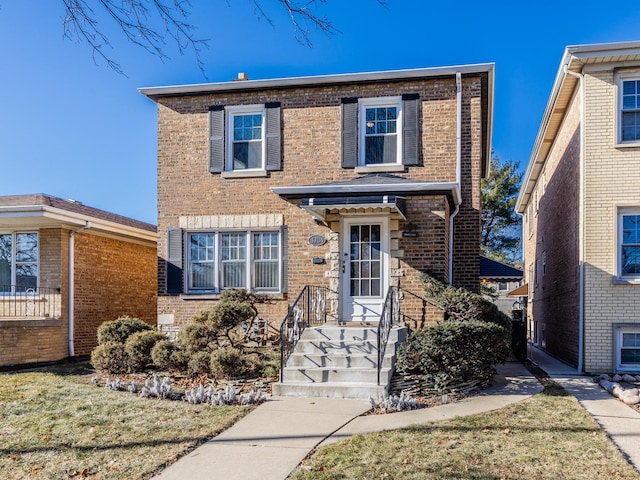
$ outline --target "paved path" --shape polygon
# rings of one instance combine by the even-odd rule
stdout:
[[[244,480],[283,480],[316,446],[346,438],[354,434],[393,429],[424,422],[491,411],[522,400],[542,390],[540,383],[519,362],[511,362],[498,368],[495,385],[481,394],[452,404],[412,411],[383,415],[361,416],[370,409],[368,401],[358,400],[320,399],[285,397],[275,397],[260,406],[229,429],[184,457],[153,479],[157,480],[203,480],[213,478],[240,478]]]
[[[528,356],[531,361],[536,364],[569,393],[575,397],[583,408],[592,416],[636,470],[640,472],[640,412],[625,404],[611,395],[594,382],[592,377],[578,374],[577,370],[535,348],[530,348]]]

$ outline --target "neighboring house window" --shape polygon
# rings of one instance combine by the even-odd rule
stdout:
[[[634,78],[628,78],[621,77],[619,83],[620,95],[619,142],[635,142],[640,141],[640,79]]]
[[[528,232],[530,236],[533,232],[534,217],[533,214],[533,203],[530,202],[527,208],[528,212]]]
[[[30,288],[36,289],[38,285],[39,259],[38,244],[38,233],[34,232],[15,232],[13,233],[0,234],[0,293],[9,294],[19,292],[23,292]]]
[[[615,370],[620,371],[637,371],[640,367],[640,326],[636,325],[614,325],[614,338],[616,361]]]
[[[545,250],[542,254],[542,275],[545,276],[546,274],[546,252]]]
[[[417,94],[407,94],[400,96],[369,98],[342,98],[342,168],[376,168],[390,171],[403,170],[405,165],[419,165],[420,126],[419,121],[420,100]]]
[[[187,253],[187,279],[186,290],[193,293],[204,292],[215,292],[230,288],[242,288],[255,291],[282,291],[281,280],[282,275],[281,271],[283,254],[281,232],[259,232],[243,231],[241,232],[188,232],[186,236]]]
[[[538,281],[534,279],[534,265],[532,262],[529,266],[528,270],[529,294],[529,300],[532,300],[534,296],[535,287]]]
[[[618,275],[620,278],[633,279],[640,279],[640,211],[632,211],[624,210],[619,213],[618,224],[618,256],[619,270]]]
[[[508,289],[508,283],[506,282],[498,282],[497,286],[497,290],[500,291],[507,291]]]
[[[256,105],[230,106],[217,105],[209,107],[209,172],[214,173],[223,173],[230,176],[265,176],[267,171],[282,169],[281,148],[281,107],[279,102],[273,102]]]

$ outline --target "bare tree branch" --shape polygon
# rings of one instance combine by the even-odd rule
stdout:
[[[110,68],[116,72],[125,75],[121,65],[111,58],[105,50],[111,45],[103,27],[98,19],[105,16],[114,22],[127,40],[163,60],[169,59],[165,52],[169,38],[176,45],[181,56],[190,50],[194,54],[198,67],[206,78],[201,53],[202,48],[208,46],[207,39],[199,39],[194,36],[195,26],[188,21],[191,7],[189,0],[62,0],[65,7],[64,28],[64,36],[70,39],[88,43],[92,50],[92,56],[95,63],[101,60]],[[327,3],[327,0],[276,0],[288,15],[292,24],[296,41],[311,48],[311,28],[315,27],[321,32],[329,36],[339,33],[330,20],[315,13],[318,7]],[[263,6],[263,0],[248,0],[254,7],[254,13],[258,19],[263,19],[273,26],[274,23]],[[381,5],[386,8],[386,0],[376,0]]]

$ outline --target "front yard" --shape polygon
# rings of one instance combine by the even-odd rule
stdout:
[[[546,390],[527,400],[493,412],[367,435],[358,435],[319,450],[290,475],[290,480],[311,479],[355,479],[449,480],[460,479],[520,480],[531,479],[542,480],[639,479],[639,475],[627,462],[594,421],[579,405],[576,400],[551,381],[546,380]]]
[[[81,478],[122,480],[147,479],[193,448],[227,428],[250,411],[250,407],[213,407],[205,405],[191,405],[184,402],[140,398],[127,392],[108,391],[90,384],[91,372],[58,368],[45,371],[5,374],[0,374],[0,479],[66,479]]]

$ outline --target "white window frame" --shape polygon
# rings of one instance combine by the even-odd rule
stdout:
[[[626,216],[640,216],[640,207],[627,207],[623,208],[619,208],[617,215],[617,230],[615,250],[616,254],[616,279],[621,282],[628,283],[635,283],[640,284],[640,273],[636,274],[623,275],[622,272],[623,262],[622,257],[623,235],[623,218]]]
[[[12,235],[11,258],[11,263],[10,267],[11,271],[11,278],[10,282],[11,290],[10,292],[4,292],[0,291],[0,296],[9,296],[17,294],[15,290],[17,285],[16,274],[16,267],[17,263],[16,254],[16,247],[17,243],[16,241],[17,235],[24,234],[35,234],[37,239],[36,256],[35,262],[21,262],[24,263],[36,263],[36,289],[39,289],[40,285],[40,239],[39,231],[30,231],[0,231],[0,235]]]
[[[243,288],[250,292],[271,293],[282,293],[283,245],[282,233],[278,230],[268,229],[256,229],[254,230],[222,230],[218,231],[206,230],[190,230],[185,232],[185,245],[184,260],[186,267],[186,276],[185,287],[186,293],[191,294],[219,293],[225,289],[222,286],[223,281],[222,276],[222,270],[221,266],[222,262],[221,254],[222,254],[221,238],[223,234],[244,234],[246,251],[245,260],[245,273],[246,284],[241,287],[229,287],[232,288]],[[254,234],[261,234],[263,233],[276,233],[278,236],[278,266],[277,279],[278,284],[276,288],[255,288],[253,240]],[[195,288],[192,284],[190,249],[190,239],[192,235],[198,235],[201,234],[208,234],[214,236],[214,284],[212,288]]]
[[[640,334],[640,324],[613,324],[614,348],[614,372],[633,372],[640,371],[640,362],[636,363],[622,364],[622,359],[623,337],[625,333],[629,333]]]
[[[230,106],[225,108],[226,116],[226,145],[225,172],[231,172],[247,173],[266,172],[266,110],[264,104]],[[262,162],[260,167],[256,168],[234,169],[233,149],[234,141],[234,133],[233,120],[235,116],[242,115],[255,115],[260,114],[262,118],[261,133],[261,154]]]
[[[359,146],[358,151],[358,167],[382,168],[394,165],[403,165],[402,149],[403,133],[402,102],[402,97],[397,96],[391,97],[380,97],[359,99],[358,104],[359,111],[358,112],[358,142]],[[396,107],[397,111],[396,120],[396,161],[393,163],[379,163],[381,164],[366,163],[366,108],[377,108],[381,108]]]
[[[634,73],[628,73],[618,74],[616,78],[616,124],[616,146],[625,147],[640,146],[640,138],[636,140],[622,140],[622,127],[623,105],[623,83],[626,81],[640,80],[640,72],[636,72]],[[639,113],[640,109],[638,109]]]

